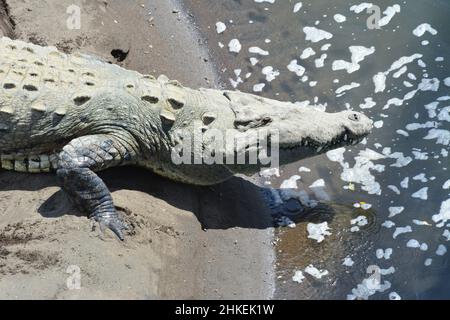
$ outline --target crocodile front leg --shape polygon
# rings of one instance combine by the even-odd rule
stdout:
[[[114,206],[112,196],[104,182],[95,172],[106,168],[129,163],[135,158],[136,152],[127,139],[112,135],[101,134],[97,135],[84,136],[73,140],[63,148],[59,155],[57,174],[65,191],[69,193],[77,205],[88,213],[90,218],[94,218],[101,226],[105,226],[112,230],[122,241],[124,239],[123,232],[127,227],[119,215]]]

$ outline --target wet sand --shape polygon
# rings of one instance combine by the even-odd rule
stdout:
[[[127,221],[132,228],[123,244],[108,233],[101,239],[98,229],[91,231],[91,222],[73,207],[58,186],[54,175],[34,175],[0,171],[0,298],[61,299],[82,299],[227,298],[233,299],[268,298],[273,294],[273,274],[272,219],[261,198],[261,192],[253,182],[237,177],[220,185],[204,188],[175,183],[138,168],[118,168],[105,171],[101,175],[112,191],[115,204],[122,209]],[[82,52],[94,54],[103,59],[143,73],[165,74],[191,87],[217,86],[220,81],[208,52],[205,42],[191,26],[192,19],[177,2],[161,0],[153,1],[88,1],[56,0],[34,1],[2,1],[0,30],[8,36],[43,45],[54,45],[66,52]],[[81,9],[81,30],[69,30],[66,25],[68,5],[78,4]],[[67,284],[74,276],[69,272],[80,268],[81,288],[69,290]]]

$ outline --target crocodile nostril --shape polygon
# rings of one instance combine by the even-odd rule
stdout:
[[[357,121],[360,120],[360,116],[356,113],[353,113],[349,115],[348,118],[353,121]]]

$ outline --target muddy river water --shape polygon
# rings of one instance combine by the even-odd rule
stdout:
[[[371,299],[429,299],[450,298],[450,268],[447,250],[450,238],[450,156],[450,34],[450,2],[445,0],[379,1],[375,4],[356,1],[221,0],[212,1],[187,1],[201,30],[207,33],[208,44],[217,58],[227,87],[299,103],[299,107],[319,108],[331,112],[349,109],[362,111],[375,121],[374,131],[362,144],[337,150],[281,169],[279,175],[266,176],[267,186],[276,189],[272,194],[280,206],[276,209],[296,223],[295,228],[280,228],[277,232],[277,283],[276,298]]]

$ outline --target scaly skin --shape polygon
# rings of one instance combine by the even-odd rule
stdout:
[[[207,185],[222,182],[237,173],[253,174],[262,168],[262,163],[251,164],[175,164],[172,157],[180,140],[180,131],[193,134],[196,129],[206,134],[213,131],[248,136],[266,130],[279,130],[280,165],[316,155],[341,146],[356,143],[369,133],[373,122],[360,113],[349,111],[332,114],[239,92],[208,89],[192,90],[162,75],[158,79],[103,62],[93,57],[79,54],[67,55],[52,47],[43,47],[3,37],[0,41],[0,155],[2,168],[22,172],[43,172],[56,171],[63,187],[78,205],[97,221],[108,227],[121,239],[126,226],[116,211],[109,190],[95,172],[114,166],[138,165],[177,181],[201,185]],[[194,157],[213,144],[210,140],[204,140],[200,146],[193,148],[190,155]],[[224,157],[234,156],[241,148],[224,149]],[[243,146],[248,153],[251,146]]]

